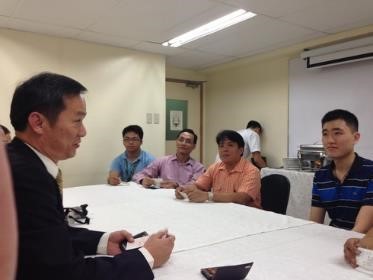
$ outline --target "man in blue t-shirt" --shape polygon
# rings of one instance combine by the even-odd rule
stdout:
[[[118,185],[122,181],[127,182],[132,180],[133,175],[142,170],[150,164],[155,158],[149,153],[145,151],[141,150],[142,141],[143,137],[143,131],[141,127],[137,125],[129,125],[123,129],[122,133],[123,139],[123,143],[126,150],[112,161],[107,181],[111,185]]]
[[[358,131],[358,120],[355,115],[345,110],[338,109],[328,112],[322,119],[322,142],[328,157],[332,160],[331,164],[323,168],[316,172],[314,179],[312,195],[312,206],[310,216],[310,220],[320,223],[324,222],[326,211],[331,219],[330,225],[341,228],[348,229],[364,233],[368,231],[373,224],[373,161],[361,157],[354,152],[354,147],[358,142],[360,138],[360,134]]]

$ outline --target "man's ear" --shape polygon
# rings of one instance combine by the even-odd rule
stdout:
[[[358,143],[358,142],[360,138],[360,133],[359,132],[355,132],[354,135],[354,142],[355,144]]]
[[[45,116],[40,113],[36,112],[31,112],[28,118],[28,124],[31,129],[36,133],[39,134],[43,134],[44,129],[47,123],[47,118],[46,120]]]

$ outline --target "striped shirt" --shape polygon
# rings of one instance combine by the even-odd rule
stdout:
[[[335,167],[334,162],[316,172],[314,178],[312,194],[312,206],[326,209],[327,212],[331,220],[330,225],[340,228],[349,229],[353,228],[357,216],[361,207],[365,205],[369,205],[373,206],[373,161],[360,157],[356,154],[355,159],[343,183],[340,182],[333,174],[333,170]]]
[[[198,187],[206,191],[211,191],[218,193],[222,193],[243,192],[248,194],[253,200],[253,203],[249,206],[253,206],[257,208],[261,208],[261,201],[260,190],[261,184],[259,171],[252,163],[242,157],[235,167],[231,170],[227,170],[223,162],[218,162],[211,165],[204,174],[197,179],[196,184]]]

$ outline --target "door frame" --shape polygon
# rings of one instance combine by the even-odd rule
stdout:
[[[207,81],[196,81],[181,79],[171,78],[167,78],[166,76],[166,82],[182,83],[183,84],[188,87],[195,88],[199,87],[200,103],[200,134],[199,138],[200,148],[200,162],[203,162],[204,140],[204,129],[203,122],[204,116],[203,111],[204,113],[203,107],[204,109],[204,83]]]

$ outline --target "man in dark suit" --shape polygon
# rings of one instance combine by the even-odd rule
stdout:
[[[92,231],[86,229],[69,227],[64,219],[62,199],[56,179],[59,170],[57,164],[60,161],[74,156],[82,138],[87,134],[83,122],[86,112],[85,102],[83,94],[87,89],[78,82],[65,76],[49,73],[41,73],[26,81],[17,87],[12,100],[10,117],[17,136],[7,148],[14,182],[19,227],[19,253],[17,273],[17,279],[113,279],[154,279],[151,268],[160,266],[168,260],[174,245],[174,236],[162,231],[151,235],[142,249],[121,252],[119,245],[124,240],[133,241],[132,235],[124,230],[108,233]],[[85,258],[86,255],[105,254],[112,256],[108,257]]]

